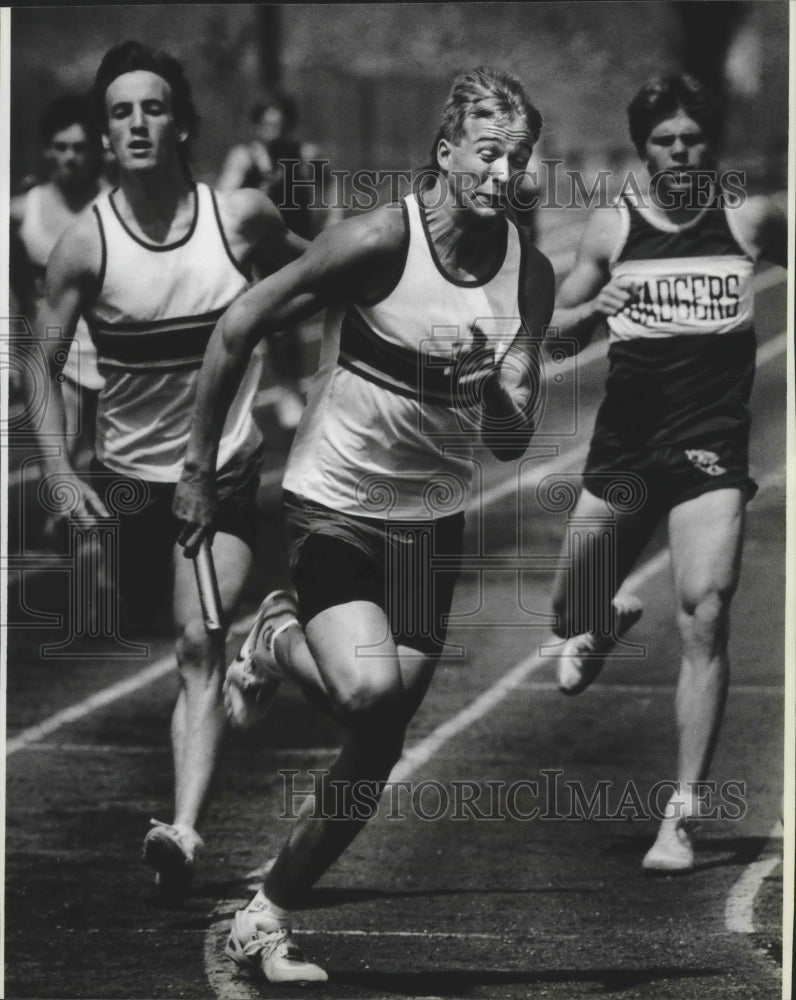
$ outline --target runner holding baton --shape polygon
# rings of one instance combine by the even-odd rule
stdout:
[[[205,629],[208,634],[226,630],[224,615],[211,545],[209,539],[204,538],[193,560],[197,586]]]

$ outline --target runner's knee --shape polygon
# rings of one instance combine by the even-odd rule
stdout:
[[[223,649],[224,633],[220,632],[215,635],[208,634],[201,619],[194,619],[185,623],[178,637],[176,647],[178,665],[181,672],[200,670],[211,672],[218,666],[219,660],[223,661]]]
[[[385,680],[359,675],[346,683],[337,685],[332,692],[334,706],[340,719],[345,723],[359,728],[368,724],[373,720],[389,719],[392,714],[398,716],[402,691],[400,683],[393,679]]]
[[[705,587],[698,590],[693,590],[679,595],[678,624],[687,653],[694,651],[701,651],[711,656],[717,646],[725,645],[728,631],[730,605],[734,588]]]

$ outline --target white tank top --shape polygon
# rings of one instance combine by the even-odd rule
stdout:
[[[405,266],[396,287],[378,303],[328,310],[320,368],[312,385],[309,401],[290,454],[284,479],[284,488],[341,512],[390,519],[436,518],[458,512],[467,506],[473,475],[472,444],[478,434],[475,414],[455,404],[450,392],[450,366],[457,349],[473,343],[471,328],[476,322],[501,358],[521,327],[518,299],[522,252],[516,226],[507,222],[505,255],[494,273],[483,281],[458,281],[445,274],[430,240],[423,210],[412,194],[404,200],[408,244]]]
[[[45,224],[44,186],[36,186],[29,190],[25,197],[24,215],[19,230],[19,235],[29,260],[39,272],[34,276],[36,302],[43,297],[44,274],[48,260],[61,234],[69,226],[68,221],[59,232],[52,232]],[[103,380],[98,371],[96,352],[85,320],[81,317],[78,322],[62,372],[70,380],[88,389],[96,391],[102,386]],[[77,219],[80,213],[73,213],[73,219]]]
[[[194,220],[185,236],[170,245],[151,245],[130,231],[117,213],[113,191],[94,205],[104,249],[98,292],[88,317],[105,383],[99,399],[97,423],[97,458],[111,469],[156,482],[173,482],[179,480],[191,424],[196,381],[210,334],[223,312],[248,285],[248,279],[231,254],[222,228],[214,195],[205,184],[196,185]],[[254,354],[228,414],[220,442],[217,469],[221,469],[236,456],[247,457],[258,445],[260,436],[250,412],[261,373],[261,351]]]

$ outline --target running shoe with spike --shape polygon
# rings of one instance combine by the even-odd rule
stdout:
[[[283,675],[273,651],[273,639],[276,628],[297,623],[297,605],[294,596],[287,591],[279,590],[271,593],[263,601],[256,615],[250,630],[235,659],[228,667],[223,687],[223,695],[226,714],[236,729],[248,730],[257,727],[265,717],[276,694]]]
[[[587,688],[596,678],[604,666],[605,658],[617,640],[621,638],[641,617],[643,610],[641,602],[633,595],[625,595],[612,601],[613,623],[612,635],[602,637],[592,633],[583,633],[572,637],[565,643],[558,660],[558,678],[559,690],[566,695],[577,695]]]
[[[143,860],[156,871],[155,882],[159,892],[163,897],[176,901],[182,899],[189,891],[195,869],[198,854],[204,846],[204,842],[196,831],[186,826],[178,826],[151,819],[152,828],[145,837],[143,848]]]
[[[250,908],[257,905],[257,896],[250,907],[236,912],[224,953],[241,969],[256,977],[263,977],[269,983],[297,983],[324,982],[328,980],[328,975],[322,968],[307,960],[293,938],[289,924],[274,917],[268,910]]]

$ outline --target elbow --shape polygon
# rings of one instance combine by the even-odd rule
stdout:
[[[220,320],[216,332],[219,337],[225,353],[229,356],[234,357],[253,349],[257,339],[255,322],[252,313],[243,300],[238,300],[229,307]]]

